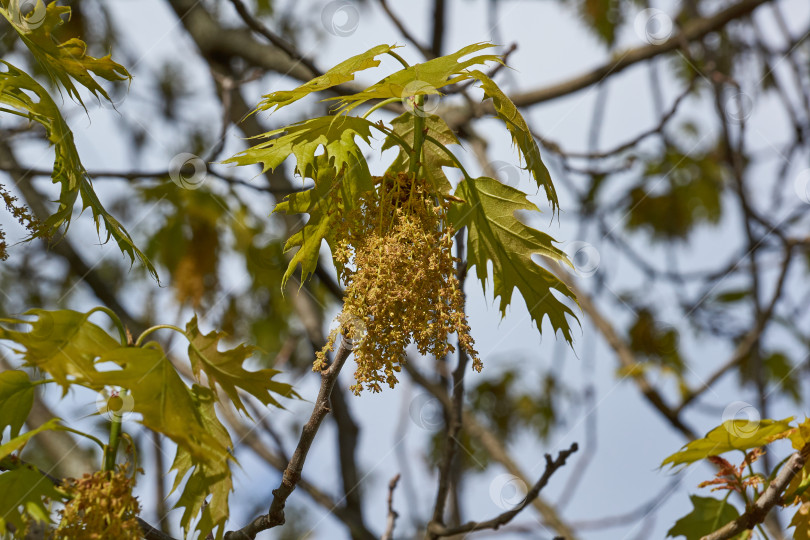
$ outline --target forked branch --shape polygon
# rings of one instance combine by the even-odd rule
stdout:
[[[449,528],[435,522],[429,524],[428,531],[430,535],[437,538],[457,535],[489,529],[496,530],[508,523],[537,497],[542,489],[546,486],[552,475],[559,469],[564,466],[568,458],[579,449],[577,443],[572,443],[569,449],[560,451],[556,459],[552,459],[551,455],[545,454],[546,466],[544,473],[529,491],[523,501],[514,508],[486,521],[479,522],[471,521],[456,527]]]

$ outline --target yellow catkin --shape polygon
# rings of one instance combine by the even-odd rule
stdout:
[[[446,224],[444,203],[437,204],[423,180],[414,181],[405,173],[377,178],[377,190],[366,195],[357,209],[348,215],[337,232],[338,242],[333,255],[341,270],[340,277],[346,285],[343,311],[338,318],[338,328],[330,334],[327,346],[319,354],[314,369],[321,369],[325,364],[325,353],[333,348],[338,332],[343,332],[354,339],[354,353],[357,366],[353,391],[358,394],[364,388],[379,393],[382,382],[394,387],[409,344],[415,343],[420,353],[442,358],[456,349],[448,342],[450,334],[457,334],[460,346],[472,359],[475,370],[482,369],[463,309],[464,299],[456,278],[452,250],[454,231]]]
[[[141,538],[141,532],[136,518],[140,510],[138,501],[131,493],[135,481],[126,474],[126,466],[122,465],[115,471],[100,471],[93,474],[86,474],[80,479],[69,480],[66,486],[72,497],[65,505],[59,525],[54,534],[55,539],[63,540],[80,538],[90,540],[114,539],[121,540],[137,540]]]

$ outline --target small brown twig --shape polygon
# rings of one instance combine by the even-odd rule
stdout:
[[[513,509],[502,513],[494,518],[480,522],[471,521],[460,526],[449,528],[432,521],[428,526],[429,535],[437,538],[451,536],[489,529],[496,530],[509,522],[538,496],[540,492],[547,484],[552,475],[559,469],[565,465],[567,459],[579,449],[577,443],[572,443],[569,449],[560,451],[557,458],[553,460],[550,454],[545,454],[546,466],[544,473],[527,494],[523,501]]]
[[[341,369],[352,352],[352,341],[344,335],[332,363],[321,372],[321,386],[310,418],[304,426],[296,448],[283,473],[280,485],[273,492],[273,499],[267,514],[258,517],[242,528],[236,531],[230,531],[225,534],[225,540],[237,540],[248,539],[253,540],[258,533],[285,523],[284,509],[287,499],[294,490],[300,478],[308,453],[321,424],[326,416],[330,412],[329,400]]]
[[[388,499],[387,497],[388,512],[385,533],[382,535],[381,540],[391,540],[393,537],[393,533],[395,522],[399,515],[393,508],[393,494],[401,476],[398,472],[389,482]]]

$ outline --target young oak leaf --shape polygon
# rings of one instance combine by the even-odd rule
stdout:
[[[442,170],[442,167],[457,167],[456,163],[441,148],[427,140],[423,147],[422,173],[436,191],[445,194],[449,193],[452,187]],[[426,133],[445,146],[460,144],[459,140],[443,119],[435,115],[426,115],[424,122]],[[404,113],[391,121],[392,131],[412,147],[414,143],[414,122],[412,113]],[[396,175],[397,172],[408,170],[410,163],[410,155],[401,148],[398,155],[387,170],[387,174]],[[394,147],[399,143],[388,135],[385,140],[381,149],[382,151]]]
[[[802,497],[807,500],[806,492],[810,486],[810,463],[806,463],[800,472],[792,480],[785,491],[784,500],[786,504],[790,504],[796,501],[797,497]],[[789,436],[794,449],[801,452],[810,442],[810,419],[806,418]]]
[[[24,516],[31,518],[36,521],[47,523],[51,521],[49,509],[46,505],[48,500],[55,501],[61,500],[63,496],[53,485],[49,479],[31,466],[21,465],[0,474],[0,535],[8,534],[8,524],[13,525],[18,532],[26,529],[26,522]]]
[[[4,61],[0,60],[7,70],[0,73],[0,102],[26,114],[28,118],[39,123],[45,128],[46,136],[54,148],[55,156],[52,181],[61,185],[59,206],[56,212],[45,220],[39,235],[49,235],[63,227],[67,232],[77,198],[81,197],[83,209],[91,209],[97,232],[100,236],[102,223],[107,234],[105,241],[113,238],[121,251],[133,261],[138,258],[156,280],[158,275],[147,258],[137,247],[126,229],[104,208],[93,189],[91,180],[81,161],[73,138],[73,134],[47,90],[25,72]]]
[[[667,465],[689,464],[712,456],[716,456],[734,450],[747,450],[766,445],[775,440],[787,437],[794,431],[789,423],[794,419],[790,417],[782,420],[768,420],[752,421],[741,419],[728,420],[719,426],[711,430],[704,438],[695,440],[689,443],[676,453],[668,457],[662,462],[662,466]]]
[[[52,418],[43,424],[22,434],[12,438],[8,441],[0,446],[0,460],[1,460],[23,447],[32,437],[44,431],[58,430],[65,429],[58,423],[62,420],[58,418]]]
[[[723,500],[719,500],[709,497],[703,497],[691,495],[690,499],[693,506],[692,512],[679,519],[667,533],[667,537],[677,537],[682,536],[689,540],[699,540],[706,535],[715,531],[727,523],[739,517],[739,512],[735,507]]]
[[[205,538],[214,528],[218,528],[216,539],[223,538],[224,526],[229,514],[228,499],[233,487],[229,461],[233,458],[229,454],[226,459],[203,460],[196,459],[179,445],[171,469],[177,472],[171,492],[175,492],[190,471],[192,471],[174,508],[185,508],[180,521],[187,537],[192,519],[203,511],[196,527],[200,538]],[[221,446],[231,449],[232,443],[229,434],[217,417],[214,406],[217,400],[212,390],[195,384],[191,389],[191,396],[206,428],[216,439]],[[205,504],[209,495],[211,499]]]
[[[380,66],[380,61],[375,57],[390,52],[398,46],[382,44],[372,48],[365,52],[352,57],[336,65],[320,76],[290,91],[279,91],[266,95],[257,107],[257,110],[266,110],[272,112],[301,99],[312,93],[322,91],[335,86],[354,80],[356,72],[370,68]]]
[[[128,389],[132,398],[133,412],[142,415],[141,423],[150,429],[164,434],[198,460],[225,460],[229,451],[209,428],[191,392],[157,342],[151,342],[142,347],[120,347],[101,355],[99,362],[113,362],[122,369],[94,373],[90,375],[91,386],[99,390],[107,386],[116,386]]]
[[[548,235],[525,225],[514,216],[518,210],[540,211],[537,207],[527,199],[523,192],[487,177],[460,181],[454,195],[466,202],[452,205],[447,215],[456,230],[466,226],[468,230],[467,237],[468,263],[476,267],[476,273],[485,288],[488,275],[488,263],[492,261],[493,295],[500,298],[500,309],[503,315],[511,300],[513,291],[516,287],[525,301],[531,317],[540,330],[544,318],[548,317],[555,332],[560,330],[567,341],[572,342],[571,330],[566,315],[570,315],[577,321],[576,316],[568,306],[554,296],[552,290],[575,301],[575,296],[562,281],[532,260],[532,254],[539,254],[556,261],[567,262],[565,254],[553,245],[554,239]]]
[[[482,65],[488,61],[501,62],[500,56],[490,54],[477,55],[465,60],[460,60],[466,56],[481,50],[494,47],[491,43],[482,42],[466,46],[457,52],[402,69],[388,76],[361,92],[352,95],[329,98],[329,100],[338,100],[340,113],[346,113],[371,99],[381,99],[411,97],[419,95],[440,95],[438,89],[473,77],[466,69],[474,65]]]
[[[63,389],[64,397],[73,381],[77,380],[91,384],[96,371],[94,365],[101,355],[120,348],[121,344],[100,327],[88,321],[88,314],[70,310],[47,311],[33,308],[24,314],[37,316],[32,322],[22,319],[1,319],[2,324],[27,325],[32,328],[27,331],[12,330],[0,325],[0,340],[7,340],[13,343],[12,349],[22,355],[27,365],[48,373]]]
[[[92,75],[111,81],[131,80],[131,76],[125,67],[113,61],[110,54],[99,59],[86,54],[86,44],[78,38],[73,38],[61,43],[53,34],[70,16],[71,10],[70,6],[61,6],[54,2],[49,2],[47,7],[42,6],[41,0],[37,0],[34,13],[44,10],[44,15],[35,28],[20,18],[21,14],[13,12],[19,9],[18,2],[11,2],[4,0],[0,9],[0,14],[7,19],[27,47],[49,76],[67,90],[68,95],[84,106],[73,80],[88,89],[95,96],[110,100],[109,96]]]
[[[0,435],[8,425],[11,429],[10,434],[12,438],[17,437],[32,408],[34,395],[34,386],[25,372],[18,370],[9,370],[0,373],[0,410],[3,414],[0,418]]]
[[[297,395],[289,384],[271,380],[280,371],[273,369],[262,369],[251,373],[243,368],[244,362],[254,354],[255,348],[242,344],[230,350],[218,351],[218,344],[225,335],[219,332],[204,334],[199,331],[196,315],[186,324],[186,335],[189,340],[188,352],[193,372],[198,379],[202,371],[206,373],[209,389],[214,390],[214,384],[219,385],[238,409],[242,411],[249,417],[248,412],[239,396],[238,390],[243,390],[257,399],[265,405],[281,406],[272,393],[290,398]]]
[[[810,539],[810,502],[803,502],[796,511],[790,522],[789,527],[795,527],[793,534],[793,540],[806,540]]]
[[[376,126],[369,121],[362,118],[341,115],[320,117],[302,121],[264,134],[259,137],[267,140],[241,152],[223,162],[244,165],[263,164],[262,172],[272,171],[291,155],[295,156],[297,173],[302,176],[316,179],[319,164],[324,164],[341,172],[345,166],[349,178],[362,182],[370,180],[370,173],[362,152],[355,139],[357,135],[368,144],[371,138],[370,130]],[[316,153],[322,146],[324,155],[329,159],[325,162],[317,159]]]
[[[296,232],[289,237],[284,246],[285,253],[295,247],[300,247],[290,261],[282,279],[282,290],[300,263],[303,283],[316,269],[321,245],[324,239],[333,248],[335,227],[343,217],[344,212],[355,207],[362,194],[374,188],[370,177],[353,178],[345,173],[349,170],[344,168],[341,174],[337,174],[335,169],[327,166],[328,157],[320,154],[316,159],[315,186],[308,190],[290,194],[274,208],[273,213],[280,212],[290,215],[308,213],[310,219]]]
[[[538,186],[543,188],[553,210],[558,210],[559,205],[555,189],[548,170],[542,161],[538,145],[531,133],[527,123],[514,104],[490,78],[481,71],[475,70],[469,74],[480,82],[486,99],[492,99],[496,117],[503,121],[512,137],[513,144],[517,146],[526,164],[526,169],[530,171]]]

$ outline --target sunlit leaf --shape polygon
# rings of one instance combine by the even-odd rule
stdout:
[[[73,134],[56,105],[46,90],[28,74],[5,61],[0,60],[7,70],[0,72],[0,103],[7,105],[21,112],[26,117],[41,124],[45,129],[47,137],[54,149],[55,157],[52,180],[61,186],[58,210],[45,221],[39,234],[49,235],[64,227],[66,231],[70,224],[75,203],[81,196],[83,210],[90,207],[99,236],[103,225],[107,235],[105,241],[113,238],[122,252],[129,256],[131,262],[138,258],[156,279],[157,275],[153,266],[134,243],[130,235],[116,219],[104,209],[93,189],[90,177],[82,164],[73,138]]]
[[[37,368],[49,374],[61,386],[65,395],[73,380],[90,380],[95,370],[94,364],[101,355],[121,347],[120,342],[112,337],[103,329],[87,320],[88,314],[70,310],[49,311],[38,309],[31,309],[26,314],[37,318],[31,321],[20,319],[5,319],[0,322],[7,324],[17,324],[31,326],[29,331],[12,330],[0,325],[0,339],[11,341],[13,350],[21,354],[27,365]]]
[[[133,400],[133,412],[142,414],[142,423],[152,430],[162,433],[186,449],[197,459],[211,459],[224,458],[226,450],[207,429],[190,393],[189,389],[159,346],[154,342],[144,347],[121,347],[103,354],[98,362],[114,362],[122,369],[91,373],[90,378],[91,384],[100,388],[107,386],[118,386],[129,390]]]
[[[422,95],[440,95],[439,89],[471,78],[467,68],[476,65],[481,65],[488,61],[500,62],[498,55],[488,54],[473,56],[464,60],[462,58],[482,50],[494,47],[492,43],[476,43],[465,47],[454,53],[405,68],[388,76],[361,92],[352,95],[330,98],[339,101],[340,112],[345,113],[366,102],[373,99],[404,98]]]
[[[219,385],[238,409],[248,413],[238,394],[240,389],[248,393],[265,405],[281,406],[272,394],[288,397],[295,395],[290,385],[271,380],[280,371],[273,369],[264,369],[257,371],[248,371],[243,368],[244,362],[254,354],[255,348],[242,344],[230,350],[219,351],[218,346],[224,334],[216,332],[204,334],[199,331],[196,315],[186,326],[186,333],[190,342],[188,352],[194,374],[199,378],[201,371],[206,374],[210,388],[213,390],[215,384]]]
[[[224,524],[229,514],[228,500],[230,492],[233,488],[229,463],[232,458],[229,454],[220,459],[204,460],[196,459],[183,448],[179,446],[171,469],[177,472],[171,492],[175,492],[190,471],[175,508],[185,508],[180,523],[188,535],[192,519],[202,511],[196,529],[204,539],[213,528],[218,528],[215,538],[220,539],[224,534]],[[222,448],[233,448],[229,434],[218,420],[214,407],[216,398],[212,390],[198,385],[193,385],[191,389],[191,397],[207,430]],[[209,496],[211,499],[204,505]]]
[[[556,291],[563,296],[574,300],[574,294],[553,274],[532,260],[532,254],[539,254],[556,261],[568,262],[566,255],[553,245],[553,238],[520,222],[515,215],[518,210],[540,211],[537,207],[528,200],[523,192],[487,177],[462,180],[455,192],[455,196],[466,201],[452,206],[448,217],[455,228],[468,227],[467,241],[468,265],[476,267],[476,274],[485,287],[489,275],[488,264],[492,263],[492,276],[494,296],[500,298],[500,309],[503,315],[512,298],[513,291],[516,287],[524,299],[533,321],[541,328],[544,317],[548,318],[555,332],[559,330],[568,342],[572,342],[571,328],[566,316],[576,317],[572,310],[551,292]]]
[[[694,495],[689,495],[693,508],[692,512],[679,519],[667,533],[667,537],[684,537],[688,540],[699,540],[704,536],[715,531],[727,523],[739,517],[739,513],[735,507],[725,501],[708,497],[701,497]]]
[[[322,240],[326,240],[331,244],[334,240],[335,228],[342,218],[344,211],[355,207],[360,196],[374,187],[370,177],[352,178],[344,174],[336,175],[335,170],[327,167],[325,163],[328,157],[321,155],[315,159],[318,164],[315,185],[312,189],[288,195],[273,211],[288,214],[309,213],[309,219],[301,229],[290,236],[284,247],[285,252],[297,246],[299,250],[294,254],[282,279],[282,288],[293,274],[298,265],[301,265],[302,283],[316,270]]]
[[[332,67],[322,75],[311,80],[293,90],[287,91],[279,91],[266,95],[256,108],[260,110],[267,110],[272,112],[303,98],[312,93],[317,92],[354,80],[356,72],[370,68],[379,66],[380,61],[375,58],[398,47],[391,45],[379,45],[361,54],[352,57]]]
[[[773,441],[790,435],[794,429],[788,424],[792,421],[791,417],[781,420],[769,420],[751,421],[744,419],[737,419],[727,420],[719,426],[711,430],[704,438],[695,440],[684,446],[682,450],[668,457],[662,462],[662,466],[669,464],[673,465],[688,464],[695,462],[710,456],[716,456],[734,450],[745,450],[766,445]]]
[[[440,148],[431,142],[426,142],[423,147],[422,170],[425,176],[436,191],[442,193],[449,193],[452,188],[441,167],[457,167],[456,163]],[[460,144],[458,139],[443,119],[435,115],[425,115],[424,126],[428,134],[445,146]],[[414,127],[413,114],[405,113],[391,121],[392,130],[410,146],[414,145]],[[386,172],[393,175],[400,171],[408,171],[410,164],[410,155],[400,147],[399,153]],[[398,143],[390,136],[385,139],[382,150],[395,147]]]
[[[21,448],[34,436],[44,431],[61,429],[59,418],[52,418],[43,424],[22,434],[12,438],[8,441],[0,446],[0,459],[4,459],[12,453],[17,451]]]
[[[368,167],[361,150],[355,140],[356,135],[369,144],[374,124],[362,118],[347,116],[326,116],[306,120],[266,133],[260,137],[267,140],[239,153],[223,162],[241,165],[263,164],[263,172],[272,171],[291,155],[295,157],[297,163],[296,170],[301,176],[315,178],[319,161],[316,157],[316,152],[322,147],[327,160],[326,166],[340,171],[346,166],[348,177],[362,181],[370,178]]]
[[[517,146],[528,170],[539,187],[543,188],[553,210],[557,210],[559,205],[555,189],[548,171],[541,158],[539,147],[532,134],[526,122],[514,104],[487,75],[479,71],[473,71],[472,76],[481,82],[481,86],[487,99],[492,99],[496,115],[499,119],[503,121],[512,137],[513,144]]]
[[[9,370],[0,373],[0,410],[2,414],[0,418],[0,436],[7,426],[11,426],[10,437],[17,437],[32,407],[34,395],[34,386],[25,372],[17,370]]]
[[[18,532],[26,529],[25,516],[39,522],[50,522],[50,512],[48,506],[48,500],[59,500],[63,497],[54,487],[50,480],[31,466],[21,465],[13,469],[0,474],[0,534],[8,533],[7,524],[13,525]]]
[[[59,5],[55,2],[49,2],[43,18],[34,25],[21,22],[10,7],[8,0],[4,0],[0,12],[18,33],[20,38],[51,78],[65,88],[69,96],[84,106],[74,81],[85,87],[94,95],[110,101],[109,94],[99,85],[94,76],[110,81],[130,80],[131,76],[123,66],[113,61],[110,54],[99,59],[86,54],[86,44],[76,37],[61,43],[54,35],[55,31],[70,17],[71,7]],[[38,4],[33,11],[35,16],[42,3],[38,0]]]

